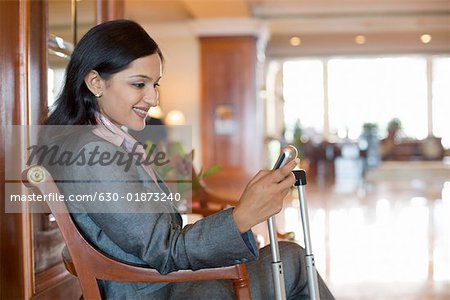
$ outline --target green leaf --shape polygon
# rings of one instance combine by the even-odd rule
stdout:
[[[170,153],[173,155],[177,154],[182,157],[186,156],[185,155],[185,152],[183,148],[181,143],[177,142],[170,147]]]
[[[153,144],[152,139],[151,141],[150,139],[146,141],[145,144],[147,146],[143,147],[145,148],[145,150],[146,155],[149,155],[150,150]]]
[[[202,178],[203,174],[203,168],[202,166],[199,172],[197,172],[197,176],[198,178]]]
[[[220,165],[214,165],[208,169],[203,173],[201,178],[205,178],[214,174],[220,171],[221,168]]]

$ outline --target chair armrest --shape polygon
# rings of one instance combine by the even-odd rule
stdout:
[[[93,269],[99,271],[95,273],[95,277],[99,279],[105,280],[125,282],[138,282],[142,283],[163,282],[179,282],[192,281],[215,280],[246,280],[248,277],[246,266],[241,264],[226,267],[202,269],[197,271],[187,270],[181,270],[164,275],[160,274],[157,270],[145,267],[132,265],[117,261],[102,255],[97,252],[101,261],[99,266],[93,266]],[[66,247],[62,251],[63,260],[67,270],[72,274],[78,276],[74,264]]]

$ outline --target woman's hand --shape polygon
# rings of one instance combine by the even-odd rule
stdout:
[[[243,233],[249,230],[253,226],[266,220],[270,217],[281,211],[284,199],[295,182],[295,177],[292,171],[298,162],[298,157],[279,169],[270,171],[259,171],[257,175],[248,183],[240,199],[239,203],[233,211],[233,217],[239,231]]]

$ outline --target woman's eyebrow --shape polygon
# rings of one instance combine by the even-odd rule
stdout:
[[[147,79],[147,80],[151,80],[152,78],[146,75],[132,75],[128,77],[131,78],[137,77]]]
[[[152,81],[152,78],[146,75],[132,75],[128,77],[131,78],[137,77],[145,79]],[[163,76],[159,76],[156,80],[157,81],[159,81],[162,77]]]

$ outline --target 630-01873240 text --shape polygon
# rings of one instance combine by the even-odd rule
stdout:
[[[91,202],[95,201],[106,202],[125,200],[129,202],[177,202],[183,199],[180,193],[152,193],[148,192],[136,193],[126,193],[122,195],[119,193],[107,193],[109,192],[102,193],[96,192],[93,194],[79,194],[66,196],[62,194],[53,193],[43,194],[10,194],[10,202],[33,202],[52,201]]]

